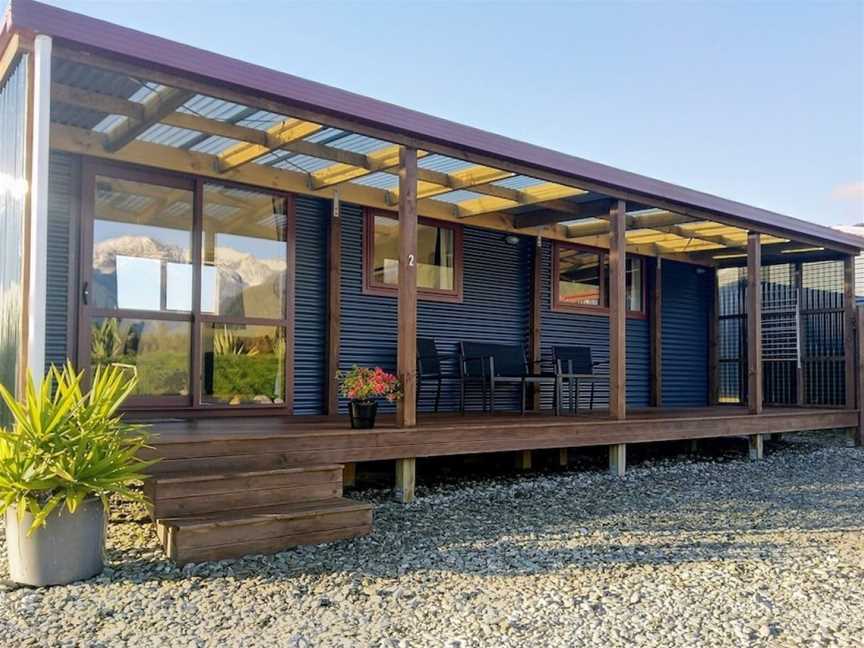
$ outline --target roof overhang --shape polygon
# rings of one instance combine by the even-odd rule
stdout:
[[[402,144],[554,182],[569,183],[587,190],[698,218],[706,218],[731,225],[769,231],[792,238],[814,241],[845,253],[856,253],[864,247],[862,238],[838,230],[541,147],[252,64],[30,0],[13,0],[0,31],[0,42],[13,31],[49,35],[65,45],[129,61],[155,69],[226,88],[238,88],[291,107],[299,118],[326,116],[331,125]]]

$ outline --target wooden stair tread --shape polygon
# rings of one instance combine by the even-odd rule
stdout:
[[[287,520],[350,512],[371,510],[373,505],[344,498],[329,498],[322,500],[317,500],[242,509],[184,517],[168,518],[160,518],[156,523],[179,530],[203,527],[219,527],[241,525],[271,520]]]
[[[168,475],[164,476],[156,475],[149,478],[163,484],[186,483],[224,479],[240,479],[244,478],[295,474],[339,470],[343,469],[341,464],[323,464],[321,465],[260,470],[232,471],[222,471],[209,473],[205,472],[198,472],[184,476]]]

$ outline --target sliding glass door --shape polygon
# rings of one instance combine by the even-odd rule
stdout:
[[[203,355],[202,401],[207,404],[236,405],[249,404],[280,405],[286,401],[285,361],[288,343],[289,239],[290,198],[208,183],[203,187],[203,213],[201,307]]]
[[[85,171],[81,278],[80,365],[92,370],[101,365],[119,365],[138,375],[138,388],[129,406],[193,408],[283,407],[290,404],[290,362],[293,336],[289,326],[293,308],[293,207],[290,197],[231,186],[98,164],[94,164]]]

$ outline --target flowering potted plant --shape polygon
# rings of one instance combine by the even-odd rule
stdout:
[[[377,410],[377,400],[383,398],[389,401],[396,401],[402,397],[402,388],[400,382],[396,376],[386,372],[379,367],[372,369],[354,365],[350,371],[340,373],[338,377],[342,396],[349,399],[349,410],[352,429],[370,429],[374,427]]]

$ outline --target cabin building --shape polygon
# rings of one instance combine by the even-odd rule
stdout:
[[[369,532],[370,507],[340,495],[357,462],[395,459],[397,494],[407,502],[413,496],[416,457],[514,451],[525,468],[534,449],[558,449],[563,463],[569,447],[610,446],[610,470],[623,474],[628,443],[740,436],[758,460],[765,435],[845,427],[862,443],[861,309],[856,311],[854,261],[864,244],[858,236],[500,136],[29,0],[13,0],[0,28],[0,381],[19,390],[29,371],[38,382],[48,366],[70,360],[85,373],[106,362],[129,365],[140,379],[126,416],[150,421],[156,434],[153,453],[161,458],[148,485],[159,534],[170,556],[180,562],[269,551]],[[354,366],[379,366],[399,374],[405,397],[392,409],[383,403],[376,428],[352,431],[335,375]],[[487,407],[487,356],[467,357],[464,349],[495,343],[525,356],[525,376],[497,387],[494,412]],[[592,378],[568,387],[569,408],[556,395],[556,355],[573,346],[590,349]],[[434,341],[442,382],[418,374],[418,342]],[[467,388],[460,413],[460,373],[482,372]]]

